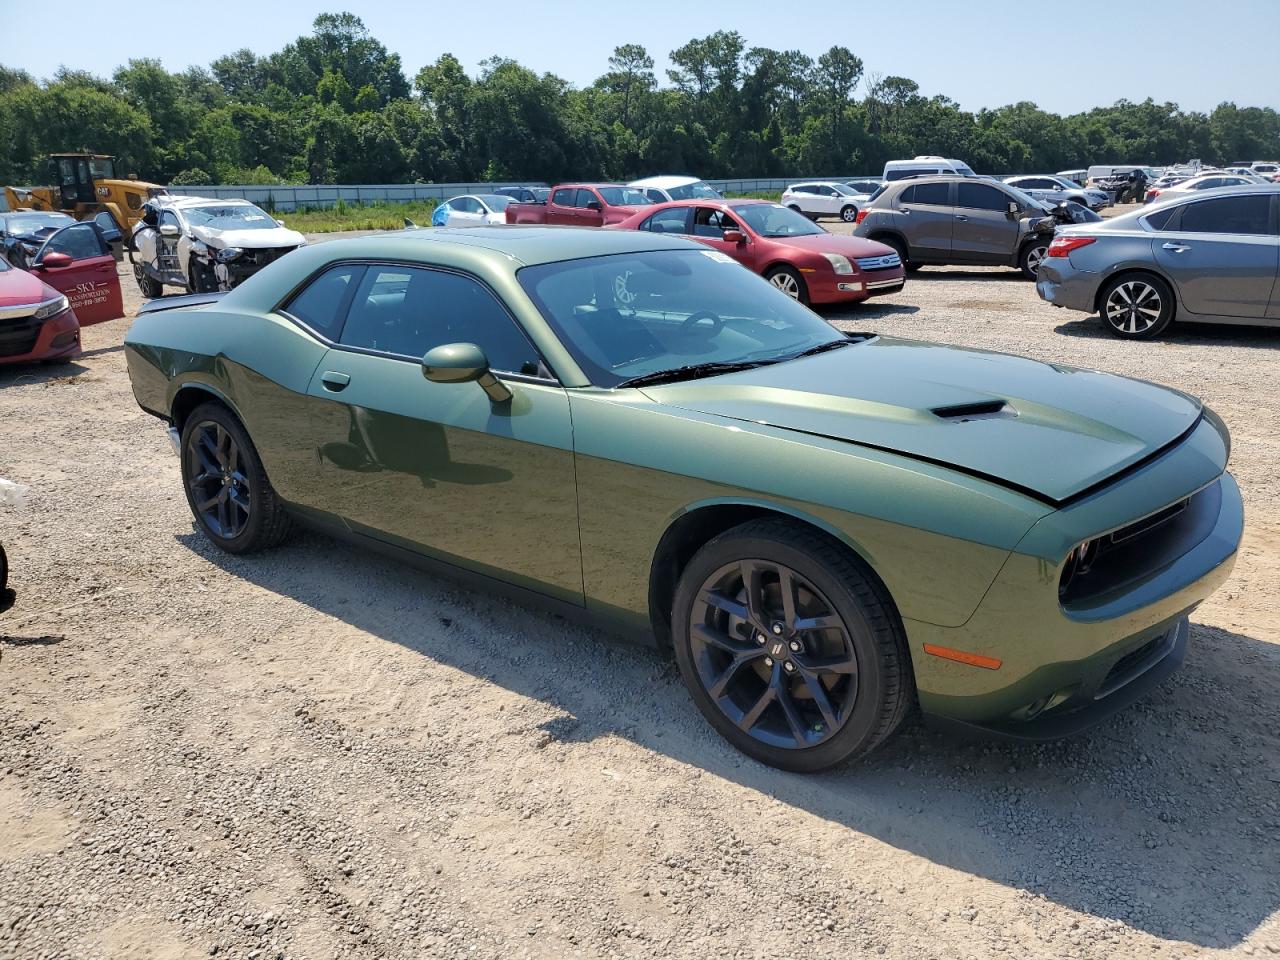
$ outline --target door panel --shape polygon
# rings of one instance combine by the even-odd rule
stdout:
[[[1280,240],[1273,236],[1191,233],[1169,233],[1160,235],[1151,242],[1155,260],[1175,284],[1179,299],[1186,309],[1198,314],[1253,318],[1266,316],[1280,261]]]
[[[122,294],[114,257],[99,228],[90,223],[75,223],[51,234],[37,254],[37,264],[50,252],[63,253],[72,257],[72,264],[62,268],[43,267],[38,273],[47,284],[67,296],[79,322],[83,326],[124,317]]]
[[[913,199],[905,199],[899,203],[899,211],[903,216],[900,222],[907,237],[911,253],[916,256],[951,257],[955,210],[950,200],[951,194],[950,185],[942,184],[948,198],[948,202],[918,202]],[[919,184],[910,188],[913,197],[926,188],[937,188],[939,184]],[[932,195],[928,195],[929,200],[935,199]]]
[[[960,183],[956,188],[955,220],[952,239],[953,255],[957,261],[985,263],[999,263],[1012,261],[1020,232],[1019,220],[1010,218],[1007,211],[1011,197],[994,187],[984,184]]]
[[[476,383],[442,384],[425,381],[419,363],[331,348],[317,368],[308,391],[312,404],[311,425],[328,501],[322,506],[364,533],[572,602],[582,604],[582,579],[570,413],[567,396],[561,387],[509,382],[514,398],[506,405],[494,405]]]

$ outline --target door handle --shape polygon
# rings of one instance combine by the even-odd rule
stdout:
[[[1162,249],[1177,252],[1185,252],[1190,249],[1189,245],[1171,242],[1167,242],[1162,245]]]
[[[967,221],[968,217],[964,215],[955,215],[955,219],[959,221]]]
[[[326,371],[321,376],[321,380],[325,389],[331,392],[341,392],[350,383],[350,376],[344,373],[333,371]]]

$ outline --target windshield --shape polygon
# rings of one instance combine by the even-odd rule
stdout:
[[[0,256],[0,272],[5,272],[11,269],[11,268],[7,260]]]
[[[653,202],[639,190],[628,187],[599,187],[598,191],[605,203],[611,206],[619,206],[648,205]]]
[[[870,194],[881,188],[881,184],[877,181],[852,181],[847,185],[857,193]]]
[[[1032,197],[1017,187],[1010,184],[1003,184],[1005,190],[1010,194],[1025,208],[1048,210],[1048,206]]]
[[[191,225],[221,230],[272,229],[279,226],[273,218],[252,204],[244,203],[235,204],[198,206],[188,207],[182,210],[183,215]]]
[[[954,169],[955,173],[966,177],[975,177],[977,176],[973,170],[968,165],[961,163],[954,163]]]
[[[844,184],[838,183],[833,183],[829,185],[838,193],[843,196],[855,196],[855,191]]]
[[[667,250],[611,255],[525,267],[516,274],[520,283],[587,376],[598,386],[611,387],[634,377],[696,364],[765,361],[783,358],[845,337],[812,312],[720,252],[712,250]]]
[[[94,180],[108,180],[115,179],[114,164],[112,158],[93,158],[89,160],[91,175]]]
[[[744,221],[754,232],[763,237],[774,238],[820,235],[826,232],[802,214],[777,204],[746,204],[731,207],[735,216]]]
[[[703,181],[697,181],[693,183],[672,187],[667,190],[672,200],[701,199],[722,199],[722,195]]]
[[[75,222],[73,218],[68,215],[57,213],[39,213],[35,214],[27,214],[5,218],[5,232],[12,234],[27,233],[47,227],[61,227]]]
[[[513,202],[513,198],[508,196],[492,194],[487,194],[483,195],[479,195],[479,199],[487,205],[492,210],[500,212],[505,210],[508,205]]]
[[[535,202],[544,203],[546,202],[550,193],[550,188],[530,188],[530,192],[533,194]]]

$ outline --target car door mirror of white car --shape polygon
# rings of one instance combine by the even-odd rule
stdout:
[[[175,238],[179,236],[180,232],[178,227],[171,224],[164,224],[159,227],[159,232],[161,236],[168,238]]]

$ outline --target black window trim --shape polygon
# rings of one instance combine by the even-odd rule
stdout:
[[[327,263],[314,271],[292,288],[271,311],[297,326],[328,348],[348,352],[421,364],[423,358],[349,345],[336,341],[314,329],[285,308],[290,303],[317,278],[333,269],[345,266],[357,266],[363,268],[340,308],[341,318],[336,331],[339,338],[345,327],[352,302],[366,270],[372,266],[385,266],[424,269],[453,274],[476,282],[491,295],[538,358],[539,364],[551,374],[550,378],[513,371],[494,370],[502,379],[517,382],[563,387],[561,379],[529,336],[523,325],[512,313],[503,299],[481,278],[464,270],[441,265],[386,259],[348,258]]]

